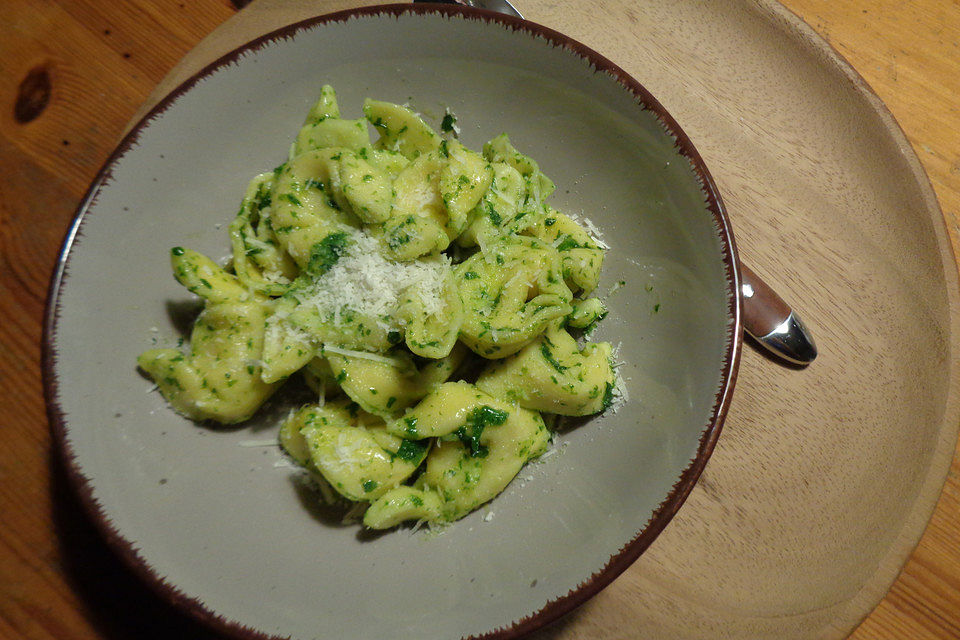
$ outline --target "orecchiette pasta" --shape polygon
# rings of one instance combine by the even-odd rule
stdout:
[[[481,374],[477,381],[477,387],[492,395],[510,400],[526,408],[560,415],[579,416],[597,413],[610,403],[615,383],[613,372],[609,364],[611,348],[609,343],[587,344],[581,348],[573,337],[563,328],[553,327],[525,346],[519,353],[494,363]]]
[[[264,326],[271,304],[268,298],[244,288],[236,277],[226,272],[207,258],[193,251],[177,247],[170,252],[175,277],[185,287],[205,300],[205,307],[192,328],[190,353],[184,354],[175,349],[158,349],[146,351],[138,359],[138,365],[153,378],[161,391],[175,409],[192,419],[234,423],[247,420],[276,389],[277,385],[262,380],[259,361],[262,354]]]
[[[456,273],[467,314],[461,329],[461,340],[479,355],[488,358],[500,358],[513,354],[540,334],[551,321],[568,316],[572,310],[572,294],[563,280],[559,256],[553,248],[533,238],[522,236],[505,236],[484,251],[477,252],[458,266]]]
[[[491,139],[478,154],[464,146],[445,125],[441,136],[408,107],[367,99],[361,120],[342,119],[334,90],[325,85],[279,168],[252,178],[230,230],[232,261],[223,268],[196,252],[175,247],[171,261],[176,279],[205,302],[192,331],[189,352],[155,348],[137,360],[175,410],[190,418],[231,424],[245,420],[298,370],[319,399],[293,412],[279,427],[279,443],[314,479],[326,501],[344,500],[367,505],[362,522],[372,529],[388,528],[409,520],[443,523],[458,520],[500,494],[524,465],[546,451],[553,436],[542,415],[586,416],[606,409],[618,391],[609,343],[584,343],[582,336],[607,313],[602,301],[588,295],[597,288],[606,246],[576,221],[545,203],[555,186],[534,160],[518,151],[504,134]],[[371,142],[370,126],[380,137]]]

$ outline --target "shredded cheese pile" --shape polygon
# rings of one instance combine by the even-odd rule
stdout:
[[[450,270],[450,258],[444,255],[405,262],[396,262],[381,256],[378,239],[363,231],[356,231],[351,236],[351,241],[335,264],[308,288],[297,295],[301,305],[315,308],[321,317],[332,317],[335,323],[340,323],[344,314],[353,313],[375,319],[383,330],[397,330],[402,323],[396,316],[401,296],[407,289],[422,300],[426,315],[440,314],[444,307],[445,274]]]

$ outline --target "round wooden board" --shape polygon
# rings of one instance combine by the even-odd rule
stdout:
[[[781,367],[748,347],[744,353],[734,402],[715,453],[685,506],[645,555],[601,594],[554,626],[537,634],[537,638],[838,638],[847,635],[882,598],[919,539],[939,495],[954,449],[960,417],[958,389],[960,309],[956,268],[940,210],[916,156],[892,117],[866,84],[820,37],[782,6],[766,0],[560,3],[549,0],[516,0],[525,17],[565,33],[599,51],[637,78],[666,106],[697,145],[717,181],[731,215],[742,258],[800,310],[816,336],[821,357],[805,371]],[[181,81],[236,45],[274,28],[309,16],[371,3],[336,0],[257,0],[208,36],[157,87],[141,114]],[[319,60],[317,86],[324,82]]]

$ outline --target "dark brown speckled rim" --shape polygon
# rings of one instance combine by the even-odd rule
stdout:
[[[67,233],[52,276],[46,303],[42,344],[43,385],[54,448],[86,512],[109,545],[135,574],[144,580],[162,599],[219,632],[238,639],[279,640],[283,636],[272,636],[226,618],[207,608],[200,599],[188,596],[155,572],[134,546],[108,520],[76,458],[67,437],[68,426],[59,401],[59,382],[56,371],[57,355],[53,343],[59,316],[61,290],[68,278],[71,249],[76,238],[82,234],[84,219],[121,157],[130,150],[151,120],[168,109],[200,80],[231,64],[238,63],[243,54],[315,27],[356,18],[397,17],[411,15],[442,15],[450,18],[485,21],[513,31],[545,39],[551,45],[561,47],[588,61],[598,73],[607,73],[655,115],[676,140],[678,151],[688,159],[702,186],[719,235],[727,285],[728,323],[721,381],[711,412],[712,417],[701,435],[697,453],[643,529],[585,582],[575,586],[566,594],[510,625],[472,638],[515,639],[551,623],[592,597],[629,567],[654,541],[684,502],[702,472],[714,448],[730,403],[739,364],[742,334],[739,261],[731,228],[719,191],[694,145],[661,104],[641,85],[612,62],[586,46],[544,26],[501,14],[449,4],[394,5],[366,7],[324,15],[295,23],[255,39],[216,60],[184,82],[153,107],[122,140],[100,170],[78,208],[75,218]]]

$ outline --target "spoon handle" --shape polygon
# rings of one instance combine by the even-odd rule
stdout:
[[[745,331],[761,345],[779,357],[797,365],[807,365],[817,357],[817,349],[811,334],[795,311],[768,285],[747,266],[741,263],[741,288],[743,300],[743,324]]]
[[[507,0],[413,0],[414,3],[423,2],[438,2],[446,4],[458,4],[476,8],[489,10],[508,15],[523,18],[520,12]]]

